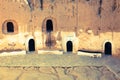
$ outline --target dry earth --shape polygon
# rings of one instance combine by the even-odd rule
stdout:
[[[26,55],[12,56],[8,56],[0,57],[0,80],[120,80],[120,59],[115,58],[110,56],[106,56],[101,58],[94,58],[82,56],[75,55],[71,54],[57,55],[52,55],[48,54],[44,55],[30,54],[32,55]]]
[[[114,73],[110,71],[107,67],[103,66],[86,66],[82,67],[0,67],[0,80],[120,80],[120,79],[118,79]]]

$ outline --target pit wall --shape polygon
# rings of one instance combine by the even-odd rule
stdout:
[[[24,6],[24,8],[22,8],[23,6],[21,5],[17,2],[16,3],[5,1],[0,1],[4,3],[0,3],[1,4],[0,7],[0,26],[1,24],[0,29],[1,27],[0,32],[0,42],[1,40],[0,47],[1,45],[0,50],[0,52],[4,52],[17,51],[21,51],[25,49],[24,42],[25,44],[25,35],[29,34],[25,31],[27,31],[27,26],[29,22],[28,19],[29,21],[30,17],[29,19],[30,13],[27,12],[30,10],[25,10],[25,8],[29,8],[25,5]],[[14,32],[12,33],[7,32],[6,26],[7,28],[7,22],[12,22],[14,26]]]
[[[36,2],[35,3],[34,10],[31,10],[30,6],[26,0],[3,0],[5,1],[0,0],[3,3],[0,3],[0,22],[1,26],[0,33],[0,51],[2,52],[6,51],[23,50],[28,51],[28,43],[29,39],[34,39],[35,43],[35,50],[42,50],[46,49],[51,50],[62,50],[65,52],[67,51],[66,46],[67,41],[71,41],[73,45],[73,53],[75,53],[79,50],[95,51],[99,51],[104,53],[104,44],[109,41],[112,45],[112,54],[116,56],[120,56],[120,44],[119,46],[120,41],[119,38],[120,30],[119,25],[120,27],[119,18],[119,8],[114,9],[110,6],[114,6],[114,0],[109,1],[109,4],[106,0],[101,3],[97,0],[92,0],[88,1],[84,0],[77,0],[73,1],[69,0],[56,0],[52,2],[50,1],[44,1],[43,5],[43,9],[40,8],[40,4]],[[53,42],[54,43],[52,47],[47,47],[46,44],[46,40],[48,37],[49,32],[46,32],[46,24],[47,20],[51,20],[53,24],[53,30],[50,34],[52,39],[54,39]],[[9,33],[4,33],[5,28],[2,27],[6,25],[4,24],[6,20],[15,22],[17,28],[15,28],[17,32],[13,34]],[[119,4],[119,1],[116,2]],[[102,7],[103,9],[100,8]]]

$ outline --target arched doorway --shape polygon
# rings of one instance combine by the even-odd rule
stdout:
[[[48,48],[52,48],[53,44],[53,37],[51,36],[53,36],[51,32],[53,31],[53,23],[51,19],[48,19],[46,22],[46,30],[47,34],[46,39],[46,45]]]
[[[105,47],[104,51],[104,54],[107,55],[112,55],[112,44],[110,42],[106,42],[105,45],[104,49]]]
[[[66,45],[67,49],[67,52],[72,52],[73,50],[73,46],[72,41],[68,41]]]
[[[30,52],[35,51],[35,43],[34,39],[30,39],[28,44],[28,48]]]
[[[52,32],[53,30],[53,24],[52,20],[48,19],[46,22],[46,32]]]
[[[7,32],[14,32],[14,26],[12,22],[8,22],[7,25]]]

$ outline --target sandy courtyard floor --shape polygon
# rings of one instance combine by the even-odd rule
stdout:
[[[51,66],[53,67],[0,67],[0,80],[120,80],[117,76],[106,67],[104,66],[92,66],[76,67],[55,67]]]
[[[82,56],[75,55],[71,54],[59,55],[49,55],[51,54],[45,55],[31,54],[29,55],[9,56],[0,57],[0,80],[120,80],[120,59],[115,58],[110,56],[106,56],[101,58],[94,58]]]

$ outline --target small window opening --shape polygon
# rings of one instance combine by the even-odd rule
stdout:
[[[14,32],[14,26],[12,22],[8,22],[7,25],[7,32]]]

